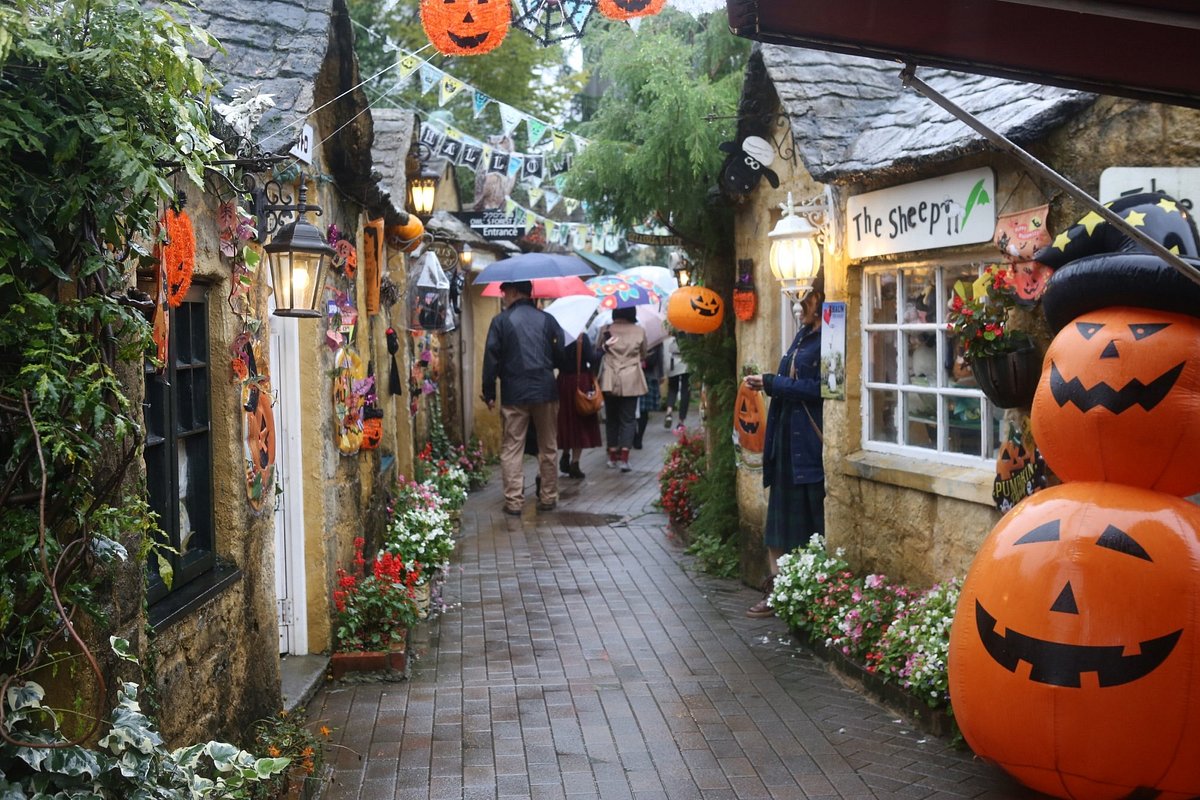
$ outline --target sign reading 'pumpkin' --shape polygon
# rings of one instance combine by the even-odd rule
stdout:
[[[762,398],[760,393],[751,389],[743,382],[739,387],[734,406],[734,426],[740,448],[753,453],[762,453],[765,445],[766,415]]]
[[[1200,491],[1200,468],[1195,464],[1200,450],[1200,318],[1149,309],[1110,307],[1082,314],[1060,331],[1048,349],[1032,410],[1034,437],[1050,468],[1065,481],[1110,481],[1182,496]]]
[[[954,714],[970,747],[1032,788],[1055,796],[1101,800],[1129,797],[1188,798],[1200,795],[1200,695],[1194,690],[1200,670],[1200,507],[1164,494],[1118,484],[1080,482],[1049,488],[1027,499],[1002,519],[983,543],[964,584],[950,638],[949,679]]]
[[[438,51],[446,55],[466,56],[483,54],[492,51],[501,44],[508,32],[511,16],[511,8],[508,0],[423,0],[420,9],[422,25],[431,42]]]
[[[671,294],[668,301],[667,312],[668,322],[678,330],[689,333],[702,334],[713,332],[721,326],[724,315],[724,304],[720,296],[710,289],[700,286],[686,286],[678,289]]]

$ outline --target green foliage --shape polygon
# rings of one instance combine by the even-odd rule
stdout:
[[[717,145],[733,136],[734,120],[705,121],[710,113],[728,114],[736,107],[743,81],[742,72],[750,42],[729,36],[726,15],[720,11],[697,20],[667,7],[660,16],[644,19],[635,36],[624,25],[590,28],[584,53],[599,60],[595,71],[605,90],[593,117],[578,130],[593,143],[575,162],[569,174],[568,194],[589,201],[593,218],[609,218],[631,226],[654,214],[673,219],[675,230],[707,249],[723,250],[719,243],[732,237],[732,221],[720,219],[706,200],[724,157]]]
[[[322,737],[312,730],[303,710],[292,712],[280,711],[276,716],[257,721],[251,728],[253,751],[276,759],[280,758],[288,760],[291,766],[289,773],[302,775],[305,780],[320,773],[324,760],[324,741],[331,729],[321,726]],[[289,786],[289,774],[278,773],[251,788],[251,797],[257,800],[267,800],[280,797]]]
[[[18,0],[0,6],[0,465],[0,674],[25,673],[54,658],[64,644],[65,614],[99,611],[97,566],[126,558],[125,542],[139,549],[153,522],[141,492],[123,483],[124,469],[138,457],[141,411],[130,402],[118,370],[123,363],[139,369],[148,344],[148,326],[129,287],[131,262],[147,260],[161,203],[175,195],[163,163],[174,164],[195,183],[201,182],[202,158],[214,148],[207,124],[208,87],[201,64],[187,53],[189,44],[216,45],[204,32],[182,22],[182,9],[170,3],[153,9],[120,0],[81,0],[53,3]],[[46,755],[40,766],[65,757]]]
[[[159,733],[138,706],[136,684],[124,683],[110,717],[110,727],[95,749],[72,745],[57,731],[57,713],[43,704],[44,690],[34,682],[14,685],[5,696],[5,732],[13,738],[30,743],[65,745],[58,747],[28,747],[0,741],[0,797],[13,800],[44,797],[65,800],[154,800],[250,798],[252,787],[283,771],[291,761],[287,758],[258,758],[229,744],[213,741],[168,751]]]
[[[422,51],[419,56],[493,98],[547,121],[558,119],[569,102],[586,80],[586,75],[573,73],[565,67],[563,51],[557,47],[541,47],[520,30],[511,30],[501,46],[487,54],[465,58],[448,58],[434,51],[421,25],[418,0],[349,0],[350,15],[355,22],[356,49],[363,78],[368,78],[395,63],[398,55],[388,50],[385,36],[409,52]],[[392,69],[364,88],[373,101],[383,95],[378,107],[414,107],[428,113],[439,112],[437,90],[421,96],[417,77],[413,76],[405,86],[396,89],[398,73]],[[441,110],[456,127],[480,139],[499,131],[499,124],[481,127],[482,119],[475,119],[471,103],[457,98]],[[485,112],[489,121],[496,120],[496,109],[492,107]],[[542,80],[549,75],[553,80]]]

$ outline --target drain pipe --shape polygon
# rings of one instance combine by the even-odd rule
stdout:
[[[1200,285],[1200,270],[1184,261],[1161,244],[1124,220],[1120,216],[1000,133],[990,128],[976,117],[947,98],[915,75],[916,65],[909,62],[901,71],[900,78],[905,87],[914,89],[980,134],[998,148],[1012,155],[1029,170],[1053,182],[1070,195],[1147,249],[1192,282]]]

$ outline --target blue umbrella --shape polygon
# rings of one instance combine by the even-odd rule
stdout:
[[[488,264],[474,279],[474,283],[495,283],[575,276],[592,276],[595,272],[579,257],[556,254],[534,253],[525,253]]]

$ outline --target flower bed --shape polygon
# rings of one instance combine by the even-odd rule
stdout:
[[[705,464],[705,442],[700,434],[691,435],[685,430],[678,433],[676,443],[670,446],[666,453],[664,466],[659,474],[660,498],[658,503],[666,513],[674,526],[681,527],[689,524],[697,517],[698,503],[695,497],[695,488]]]
[[[855,576],[839,552],[828,553],[821,536],[813,536],[807,545],[779,558],[779,575],[769,598],[778,616],[820,648],[859,668],[865,683],[897,687],[929,708],[950,713],[947,672],[949,631],[962,584],[958,579],[920,591],[889,583],[884,575]]]
[[[354,571],[337,570],[337,588],[334,592],[336,651],[344,653],[403,651],[406,645],[408,630],[416,623],[417,615],[414,587],[422,575],[422,565],[414,560],[406,561],[388,552],[383,552],[368,566],[363,554],[365,540],[361,537],[355,539]]]

